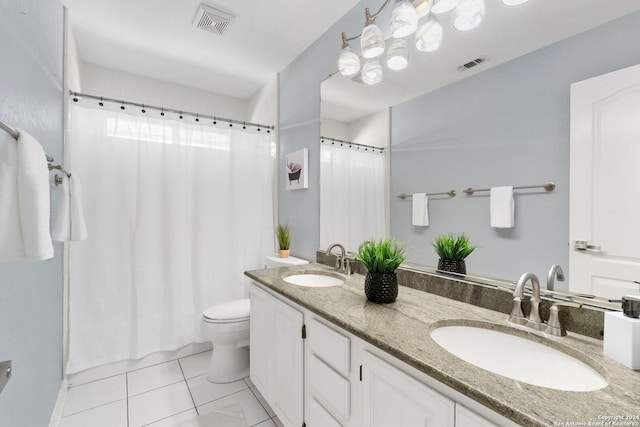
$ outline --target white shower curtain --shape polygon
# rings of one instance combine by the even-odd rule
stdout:
[[[340,148],[321,144],[320,195],[320,247],[326,248],[333,243],[342,243],[347,250],[356,252],[363,241],[386,236],[385,202],[385,153],[360,150],[352,148]]]
[[[106,363],[128,359],[136,359],[157,351],[174,350],[191,343],[205,341],[199,329],[201,313],[207,306],[244,296],[244,270],[261,268],[264,255],[273,251],[272,175],[274,162],[270,139],[266,134],[193,123],[195,119],[183,120],[146,116],[139,117],[123,113],[73,105],[68,156],[70,168],[82,179],[85,213],[89,239],[69,244],[69,355],[66,372],[70,374]]]

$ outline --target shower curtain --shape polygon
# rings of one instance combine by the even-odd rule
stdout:
[[[385,189],[385,154],[383,153],[346,148],[340,148],[322,144],[320,155],[321,161],[320,172],[320,245],[323,249],[336,242],[343,244],[347,250],[356,252],[363,241],[380,238],[386,236]]]
[[[264,254],[274,252],[272,179],[274,164],[270,137],[263,132],[237,130],[194,123],[194,119],[162,118],[159,114],[135,116],[121,112],[73,105],[67,157],[71,168],[82,180],[85,215],[89,237],[86,241],[69,243],[69,301],[68,322],[69,352],[66,373],[70,374],[110,362],[140,358],[153,352],[174,350],[191,343],[206,341],[200,333],[201,312],[208,306],[244,296],[245,270],[261,268]]]

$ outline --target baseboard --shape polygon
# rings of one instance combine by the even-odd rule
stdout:
[[[61,383],[56,402],[49,423],[49,427],[58,427],[60,423],[62,416],[67,395],[68,389],[68,384],[66,379],[63,379]]]
[[[209,350],[211,349],[211,342],[197,343],[190,344],[176,351],[159,352],[147,356],[139,360],[128,360],[112,363],[65,376],[68,386],[83,384],[108,377],[122,374],[131,371],[166,362]]]

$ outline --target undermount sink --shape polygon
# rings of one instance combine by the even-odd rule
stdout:
[[[530,339],[497,330],[480,327],[455,325],[453,326],[443,326],[433,329],[431,333],[433,340],[446,350],[463,360],[485,370],[525,383],[557,390],[586,392],[601,389],[608,385],[607,379],[586,363],[561,351]]]
[[[300,286],[309,287],[328,287],[340,285],[344,283],[344,279],[336,275],[318,272],[303,272],[305,273],[294,274],[283,277],[283,280],[288,283]]]

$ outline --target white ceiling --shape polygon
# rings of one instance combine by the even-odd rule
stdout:
[[[62,0],[69,10],[69,21],[76,39],[80,56],[85,62],[166,81],[208,90],[215,93],[247,99],[274,75],[283,69],[357,3],[368,4],[375,11],[384,0],[268,0]],[[453,30],[450,13],[439,16],[445,30],[445,40],[438,52],[426,54],[413,50],[410,54],[410,65],[406,70],[392,74],[387,70],[383,83],[372,87],[336,76],[322,85],[322,116],[348,122],[425,93],[596,26],[640,9],[640,0],[532,0],[521,6],[507,7],[499,0],[486,0],[485,19],[479,28],[466,32]],[[222,37],[195,27],[192,23],[201,2],[235,15],[235,19]],[[349,16],[353,17],[341,29],[351,36],[361,32],[365,6],[359,6]],[[486,63],[463,73],[457,71],[458,66],[480,56],[488,59]],[[387,8],[376,21],[385,32],[391,7]],[[338,58],[326,58],[337,64]]]
[[[349,122],[483,71],[512,59],[633,12],[640,10],[640,0],[532,0],[520,6],[506,6],[499,0],[484,0],[486,5],[485,18],[478,28],[464,32],[453,29],[451,12],[437,16],[444,27],[444,40],[439,50],[433,53],[421,53],[414,48],[410,51],[409,66],[404,71],[396,72],[383,68],[383,81],[378,85],[370,86],[347,79],[338,74],[322,83],[322,117],[345,122]],[[461,72],[457,71],[458,66],[480,57],[487,58],[486,62],[472,69]],[[360,19],[356,19],[351,28],[344,29],[350,37],[363,29]],[[390,10],[385,10],[386,16],[382,15],[376,20],[384,33]],[[359,50],[359,40],[352,47]]]
[[[195,87],[230,96],[246,99],[255,93],[266,81],[284,68],[351,8],[356,4],[358,0],[259,0],[255,1],[239,0],[64,0],[81,57],[85,62],[171,82]],[[192,24],[200,3],[231,13],[235,19],[222,37],[198,28]]]

